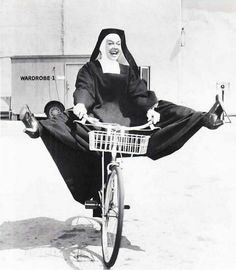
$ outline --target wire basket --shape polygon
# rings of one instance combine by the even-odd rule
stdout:
[[[90,131],[89,134],[89,144],[90,150],[94,151],[111,152],[115,151],[118,153],[122,153],[142,155],[146,153],[149,140],[150,136],[134,134],[123,133],[115,131]]]

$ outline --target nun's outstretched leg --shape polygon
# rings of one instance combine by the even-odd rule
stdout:
[[[182,147],[201,127],[206,127],[209,129],[216,129],[223,124],[222,116],[224,111],[220,102],[218,96],[216,96],[216,100],[214,104],[211,109],[207,112],[198,112],[186,107],[177,105],[167,101],[160,101],[157,110],[160,114],[160,124],[161,130],[154,132],[151,137],[149,143],[148,147],[147,156],[154,160],[168,155],[176,151]]]

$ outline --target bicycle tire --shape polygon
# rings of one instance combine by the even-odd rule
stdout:
[[[119,251],[122,235],[123,222],[124,210],[124,191],[123,180],[120,168],[116,165],[111,169],[111,173],[108,179],[106,186],[106,190],[104,202],[104,209],[102,217],[102,246],[103,260],[105,265],[109,268],[113,266],[116,261]],[[113,217],[116,220],[116,228],[114,228],[114,232],[110,232],[109,225],[112,225],[112,221]],[[116,213],[115,218],[114,217],[114,213]]]

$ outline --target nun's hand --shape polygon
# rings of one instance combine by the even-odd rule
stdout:
[[[153,109],[149,109],[147,112],[146,116],[147,116],[148,121],[152,121],[153,123],[154,124],[155,124],[160,121],[160,114]]]
[[[73,113],[80,119],[85,115],[87,114],[87,110],[84,104],[83,103],[80,103],[76,104],[73,108]]]

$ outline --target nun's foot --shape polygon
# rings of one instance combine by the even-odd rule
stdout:
[[[224,111],[222,103],[220,99],[219,95],[216,95],[215,100],[215,102],[211,108],[208,113],[211,113],[216,114],[219,119],[223,119],[222,118]]]
[[[40,134],[39,133],[39,126],[38,122],[35,117],[34,117],[32,113],[27,105],[23,105],[25,106],[21,109],[19,117],[22,122],[24,123],[25,127],[24,132],[32,138],[38,138]]]
[[[209,129],[216,129],[225,123],[224,122],[224,121],[218,118],[217,114],[213,113],[209,113],[209,112],[205,114],[203,118],[203,126],[207,127]]]
[[[34,138],[38,138],[40,136],[39,131],[40,130],[35,130],[37,131],[32,130],[29,128],[25,128],[24,131],[29,137]]]
[[[224,110],[220,100],[219,95],[216,95],[216,100],[215,102],[209,111],[204,115],[203,120],[203,125],[208,128],[211,129],[216,129],[222,125],[224,124],[223,117]]]

